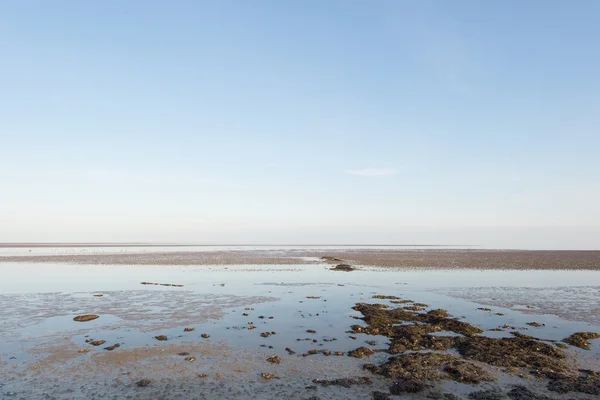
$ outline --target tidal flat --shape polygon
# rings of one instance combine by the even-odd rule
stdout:
[[[13,399],[217,399],[227,397],[239,399],[386,399],[596,399],[600,394],[600,274],[596,267],[599,255],[593,252],[522,253],[436,249],[341,249],[337,248],[209,249],[89,248],[23,249],[0,249],[0,396]]]

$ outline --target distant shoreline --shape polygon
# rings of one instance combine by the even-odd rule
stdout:
[[[339,249],[294,249],[290,250],[270,249],[210,249],[203,251],[188,251],[108,252],[94,252],[90,253],[38,255],[27,253],[19,255],[0,256],[0,263],[67,263],[85,265],[152,265],[168,267],[178,265],[200,266],[221,265],[313,265],[320,267],[343,263],[361,267],[378,267],[407,270],[414,269],[429,269],[520,270],[591,270],[600,271],[600,251],[571,250],[567,251],[457,249],[390,249],[386,248],[374,249]],[[334,258],[334,263],[327,265],[323,257]]]
[[[480,247],[479,245],[459,244],[251,244],[247,243],[237,244],[193,244],[171,243],[142,243],[135,242],[129,243],[125,242],[121,243],[109,242],[105,243],[99,242],[84,243],[66,242],[46,242],[30,242],[14,243],[6,242],[0,244],[0,248],[35,248],[48,247],[52,248],[75,247],[228,247],[232,246],[247,247],[348,247]]]

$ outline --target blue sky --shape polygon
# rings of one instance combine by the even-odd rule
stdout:
[[[23,1],[0,1],[0,241],[178,241],[212,243],[442,243],[525,248],[600,248],[600,2],[594,1],[291,1]]]

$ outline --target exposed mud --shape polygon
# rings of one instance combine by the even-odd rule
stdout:
[[[349,388],[354,385],[372,385],[372,380],[368,377],[359,377],[355,378],[344,378],[329,380],[314,379],[312,382],[326,387],[329,386],[341,386],[347,388]]]
[[[280,251],[260,250],[250,250],[167,252],[129,253],[107,253],[85,254],[0,256],[0,262],[57,263],[95,264],[106,265],[187,265],[294,264],[308,264],[307,257],[320,258],[320,262],[335,263],[347,262],[352,264],[399,268],[456,269],[480,269],[525,270],[529,269],[542,270],[600,270],[600,251],[522,251],[514,250],[500,251],[478,250],[442,250],[436,249],[424,250],[370,250],[364,249],[331,251],[326,253],[315,250],[296,251],[286,254]]]

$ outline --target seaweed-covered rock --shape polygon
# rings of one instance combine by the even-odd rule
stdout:
[[[441,327],[423,324],[416,324],[414,325],[409,325],[394,327],[392,339],[389,349],[389,353],[394,354],[402,353],[406,351],[431,350],[446,350],[456,345],[458,337],[450,336],[435,336],[429,335],[429,333],[441,331]]]
[[[349,352],[348,351],[348,356],[357,358],[361,358],[365,356],[369,356],[375,353],[372,349],[364,347],[360,347],[356,349]]]
[[[271,363],[278,364],[280,364],[281,360],[281,357],[277,356],[272,356],[268,358],[267,357],[267,361]]]
[[[554,400],[550,397],[542,394],[536,393],[526,387],[522,385],[516,386],[507,393],[508,397],[513,400]]]
[[[401,395],[405,393],[417,393],[422,391],[429,386],[424,383],[416,379],[400,379],[393,383],[390,387],[390,393],[394,395]]]
[[[502,367],[517,367],[532,368],[534,373],[540,376],[550,377],[556,373],[561,373],[567,370],[567,366],[564,362],[565,354],[560,350],[555,347],[539,341],[531,339],[518,337],[510,338],[495,339],[486,337],[473,337],[458,343],[457,348],[460,354],[469,359],[472,359],[492,365]]]
[[[560,393],[577,392],[595,395],[600,395],[600,373],[593,371],[584,371],[578,376],[571,376],[565,375],[552,380],[548,384],[548,389],[552,391]]]
[[[454,355],[439,353],[408,353],[398,356],[389,358],[386,362],[378,366],[370,364],[365,365],[365,369],[369,370],[374,373],[398,380],[423,382],[450,379],[460,382],[467,383],[473,383],[483,381],[489,381],[495,378],[485,369],[462,359]]]
[[[583,349],[588,350],[591,348],[590,340],[596,339],[600,338],[600,334],[592,332],[577,332],[566,338],[562,340],[564,342]]]
[[[330,268],[330,270],[335,271],[344,271],[348,272],[353,271],[356,269],[350,265],[346,264],[340,264],[332,268]]]
[[[74,321],[79,322],[87,322],[99,318],[99,316],[94,314],[88,314],[86,315],[80,315],[73,318]]]
[[[490,372],[470,362],[459,361],[455,361],[444,366],[444,371],[450,375],[454,381],[462,383],[476,384],[485,381],[492,381],[496,379]]]
[[[545,324],[536,322],[534,321],[530,322],[528,322],[525,324],[531,326],[536,327],[540,327],[545,326]]]
[[[391,300],[390,303],[397,304],[401,304],[414,303],[412,302],[414,301],[405,299],[406,300]]]

